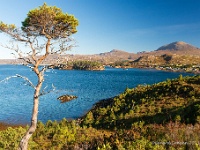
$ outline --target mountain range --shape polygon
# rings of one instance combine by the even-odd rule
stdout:
[[[148,63],[153,64],[157,64],[157,65],[165,63],[192,64],[200,64],[200,48],[198,48],[187,43],[180,41],[176,42],[173,42],[169,44],[162,46],[155,50],[154,51],[146,52],[145,51],[136,53],[131,53],[124,51],[115,49],[108,52],[98,54],[88,55],[83,55],[75,54],[77,55],[70,54],[60,55],[62,56],[56,55],[51,55],[43,62],[44,64],[61,63],[68,61],[84,60],[99,61],[106,65],[107,64],[111,64],[117,61],[129,61],[135,63],[143,64]],[[0,59],[0,64],[15,64],[20,62],[18,60]]]

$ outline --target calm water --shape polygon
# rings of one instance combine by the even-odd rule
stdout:
[[[97,71],[57,70],[48,70],[45,74],[45,81],[43,85],[43,88],[47,86],[46,90],[51,90],[51,86],[53,82],[53,84],[59,92],[50,93],[40,97],[39,114],[39,118],[42,122],[46,122],[48,120],[60,120],[65,117],[66,118],[75,118],[79,117],[83,115],[92,107],[94,103],[99,101],[99,100],[115,96],[119,94],[124,91],[126,87],[132,88],[140,84],[151,84],[166,80],[167,79],[179,77],[180,73],[166,72],[148,69],[128,69],[128,70],[108,68],[104,71]],[[12,78],[6,82],[0,83],[0,122],[13,123],[29,123],[31,115],[32,109],[32,101],[33,89],[29,86],[25,85],[24,79],[16,78]],[[0,80],[3,80],[4,78],[18,74],[26,76],[34,83],[36,83],[36,77],[32,71],[28,68],[24,66],[4,65],[0,65]],[[70,94],[78,96],[78,98],[74,100],[67,103],[61,103],[56,98],[64,94]],[[183,76],[192,74],[181,73],[183,74]]]

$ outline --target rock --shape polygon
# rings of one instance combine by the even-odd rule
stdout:
[[[71,95],[63,95],[57,98],[57,99],[61,101],[61,103],[64,103],[72,100],[77,98],[77,96]]]

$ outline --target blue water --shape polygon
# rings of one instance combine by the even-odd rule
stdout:
[[[167,72],[149,69],[128,69],[128,70],[109,68],[104,71],[89,71],[67,70],[48,70],[45,74],[45,80],[43,85],[43,89],[45,86],[47,91],[52,89],[52,83],[56,88],[57,92],[52,92],[40,97],[39,110],[39,119],[43,122],[50,120],[61,120],[62,118],[66,118],[71,119],[80,117],[86,113],[95,103],[102,99],[109,98],[117,95],[124,91],[126,87],[132,88],[140,84],[151,84],[166,80],[167,79],[176,78],[181,74],[184,76],[193,74],[181,73]],[[0,122],[3,122],[16,124],[20,123],[25,124],[29,123],[31,117],[33,101],[33,88],[25,84],[24,80],[17,78],[12,78],[5,82],[0,82]],[[28,77],[35,85],[36,83],[37,79],[34,73],[30,69],[25,66],[13,65],[0,65],[0,81],[10,76],[17,74]],[[56,98],[65,94],[75,95],[79,97],[78,98],[67,103],[62,103]]]

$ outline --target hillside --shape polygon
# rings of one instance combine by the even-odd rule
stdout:
[[[104,129],[118,131],[124,131],[124,134],[122,134],[121,138],[130,140],[134,140],[143,138],[150,141],[164,142],[165,148],[166,144],[165,142],[183,142],[190,143],[190,145],[188,144],[189,149],[197,149],[191,143],[191,140],[196,141],[194,143],[200,147],[200,142],[199,144],[200,137],[200,76],[188,77],[183,78],[181,75],[178,79],[169,80],[152,85],[140,85],[133,89],[126,89],[125,92],[113,98],[106,100],[101,101],[95,105],[93,109],[87,113],[87,114],[84,118],[83,123],[94,127],[98,129]],[[176,149],[182,147],[187,149],[184,145],[173,145],[169,144],[168,147],[170,150],[172,147]],[[190,127],[195,130],[189,130]]]
[[[197,67],[197,70],[200,63],[200,49],[193,46],[184,42],[175,42],[162,46],[156,50],[149,52],[138,53],[137,55],[137,59],[136,59],[133,61],[129,61],[129,64],[127,64],[127,67],[151,67],[170,66],[174,67],[183,66],[188,66],[188,65]]]
[[[151,66],[168,65],[200,65],[200,56],[196,55],[196,56],[187,55],[183,55],[171,54],[167,53],[167,54],[158,55],[154,55],[152,54],[140,56],[139,58],[131,62],[130,63],[134,66]]]
[[[144,125],[155,123],[160,124],[166,124],[172,121],[181,121],[179,122],[190,124],[200,123],[200,76],[188,77],[183,78],[181,75],[178,79],[169,80],[155,84],[151,85],[139,85],[133,89],[126,89],[125,92],[111,99],[102,101],[96,104],[94,108],[87,114],[84,120],[84,124],[90,124],[99,128],[103,128],[114,129],[115,127],[125,129],[130,129],[135,122],[142,121]],[[91,116],[94,116],[92,121],[88,122],[87,118],[91,118]]]

